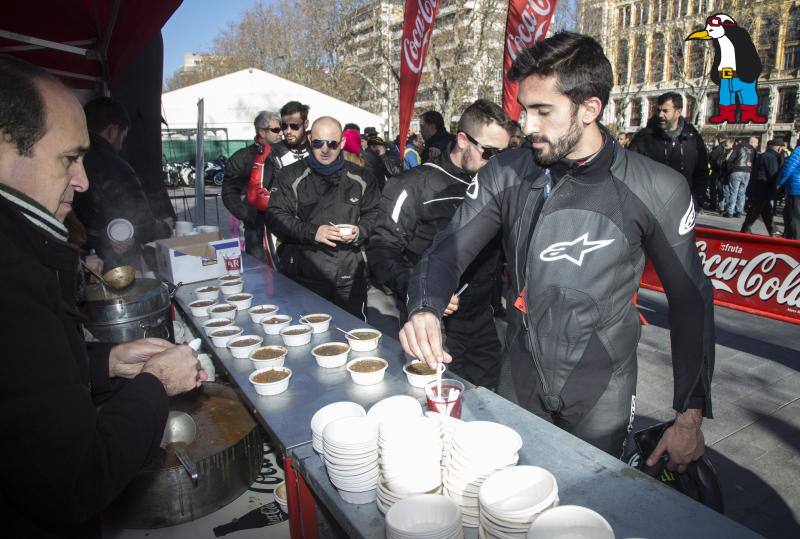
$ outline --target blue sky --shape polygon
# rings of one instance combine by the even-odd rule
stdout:
[[[162,29],[164,44],[164,75],[165,79],[182,65],[184,52],[205,52],[210,48],[216,35],[231,22],[236,21],[242,12],[259,0],[226,0],[222,3],[218,0],[185,0]]]

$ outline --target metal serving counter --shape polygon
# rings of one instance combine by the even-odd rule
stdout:
[[[743,538],[760,537],[752,531],[666,486],[506,400],[481,387],[464,393],[462,419],[496,421],[515,429],[523,439],[519,463],[540,466],[550,471],[557,479],[561,505],[581,505],[595,510],[607,519],[618,538],[636,537],[653,539],[660,538],[706,538],[710,537]],[[297,448],[293,453],[293,465],[348,538],[370,539],[384,536],[384,518],[375,504],[355,505],[344,503],[328,479],[320,458],[310,445]],[[465,529],[466,537],[477,537],[476,529]]]
[[[227,373],[245,403],[268,432],[281,453],[311,441],[310,419],[318,409],[328,404],[342,400],[357,402],[367,409],[376,402],[391,395],[406,394],[414,397],[424,403],[424,391],[408,384],[402,369],[407,360],[395,335],[381,337],[378,349],[370,352],[351,352],[349,357],[378,356],[387,360],[389,365],[383,382],[372,386],[355,385],[345,367],[326,369],[318,367],[310,351],[316,345],[327,342],[346,342],[345,336],[332,326],[347,330],[370,327],[365,323],[247,255],[243,255],[244,292],[253,294],[253,306],[261,304],[276,304],[279,308],[279,313],[292,315],[294,324],[302,314],[327,313],[333,316],[329,332],[313,335],[311,343],[298,347],[289,347],[285,363],[293,372],[287,392],[274,396],[259,396],[247,378],[254,369],[249,359],[234,359],[227,348],[215,348],[201,326],[208,318],[192,317],[188,304],[197,299],[193,290],[216,282],[212,281],[193,283],[179,289],[175,301],[198,336],[203,339],[203,351],[208,352],[215,361],[216,368]],[[255,334],[264,337],[264,344],[283,344],[280,336],[265,335],[259,326],[251,321],[246,311],[238,311],[234,324],[243,328],[245,334]]]

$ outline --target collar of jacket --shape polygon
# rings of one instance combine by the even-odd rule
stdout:
[[[113,147],[109,141],[105,139],[102,135],[90,131],[90,145],[91,151],[99,151],[108,152],[118,156],[117,150]]]
[[[550,167],[551,173],[556,180],[560,180],[563,176],[568,175],[579,181],[590,183],[602,181],[606,179],[617,155],[617,143],[605,127],[600,125],[601,134],[603,138],[603,145],[597,153],[585,160],[575,160],[563,158]]]
[[[459,167],[451,160],[451,152],[455,142],[450,142],[446,147],[447,148],[437,156],[430,159],[430,162],[440,167],[449,174],[467,183],[471,183],[475,175],[474,174],[470,174]]]

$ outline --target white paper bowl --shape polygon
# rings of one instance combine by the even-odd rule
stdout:
[[[530,517],[551,507],[558,496],[558,489],[556,480],[552,473],[541,467],[523,465],[503,469],[492,474],[483,484],[480,489],[479,496],[480,505],[494,516],[503,519],[507,518],[512,519]]]
[[[106,229],[107,236],[112,240],[118,242],[125,242],[134,237],[134,228],[131,222],[123,218],[116,218],[109,222]]]
[[[216,318],[211,318],[203,323],[203,327],[205,332],[208,337],[214,332],[223,328],[224,327],[233,325],[231,319],[224,317],[214,317]],[[209,324],[225,321],[226,323],[225,325],[213,326]]]
[[[272,314],[274,315],[269,315],[265,318],[261,320],[260,324],[263,330],[266,335],[277,335],[292,322],[292,318],[290,315],[282,314]],[[275,324],[265,323],[271,319],[281,319],[280,323]]]
[[[312,355],[314,356],[319,367],[326,368],[335,368],[340,367],[346,364],[350,349],[350,347],[347,343],[335,342],[329,342],[317,346],[312,349]],[[335,355],[325,355],[319,353],[325,346],[337,345],[340,347],[344,348],[344,351]]]
[[[420,363],[424,363],[420,360],[415,360],[404,366],[403,370],[406,375],[409,384],[415,387],[422,388],[431,381],[436,380],[437,376],[435,372],[433,374],[427,375],[418,374],[410,371],[409,366]]]
[[[327,424],[336,419],[347,417],[366,417],[366,412],[362,406],[356,403],[348,401],[341,401],[332,403],[321,408],[312,416],[310,423],[311,429],[314,436],[314,447],[318,452],[322,452],[322,434]]]
[[[374,338],[368,339],[353,339],[348,335],[344,335],[350,345],[352,350],[358,352],[371,351],[376,349],[381,336],[381,332],[375,329],[369,328],[359,328],[348,331],[352,334],[360,332],[370,332],[376,335]]]
[[[263,304],[255,306],[248,309],[248,313],[250,317],[252,322],[258,324],[264,319],[278,313],[279,309],[278,306],[270,304]],[[262,310],[266,312],[258,312]]]
[[[200,287],[195,289],[194,292],[198,299],[199,300],[215,300],[219,297],[220,291],[219,287],[212,285]]]
[[[242,275],[237,273],[238,274],[231,274],[225,275],[219,278],[217,283],[222,284],[229,283],[237,281],[243,281]]]
[[[227,327],[220,328],[210,334],[211,339],[214,346],[220,348],[225,348],[229,340],[238,336],[242,334],[243,330],[237,326],[225,326]],[[215,333],[221,331],[230,330],[232,329],[236,331],[236,333],[232,335],[219,336],[215,336]]]
[[[614,539],[615,535],[609,523],[599,514],[587,508],[573,505],[566,505],[549,509],[536,518],[530,528],[527,535],[527,539],[559,539],[565,537],[575,537],[579,536],[586,539]]]
[[[231,304],[236,305],[238,311],[249,309],[252,304],[253,299],[253,295],[248,293],[239,293],[227,297],[226,301]]]
[[[236,317],[237,310],[235,305],[226,303],[219,303],[208,307],[208,315],[215,318],[228,318],[232,320]],[[216,310],[221,307],[230,307],[225,310]]]
[[[462,514],[456,502],[444,496],[436,494],[421,494],[407,497],[395,503],[387,513],[385,521],[388,536],[393,536],[392,530],[396,530],[400,536],[410,537],[420,533],[424,529],[427,536],[450,536],[445,534],[434,534],[436,530],[446,531],[451,530],[455,531],[461,526]]]
[[[288,497],[286,489],[286,485],[285,481],[281,481],[275,488],[274,493],[274,497],[276,502],[279,506],[283,512],[288,514]]]
[[[243,289],[243,281],[241,280],[225,282],[224,284],[220,284],[220,288],[224,296],[241,293]]]
[[[302,324],[306,324],[311,326],[314,334],[322,333],[328,331],[332,317],[328,314],[324,313],[312,313],[314,314],[303,315],[298,321]],[[324,317],[325,319],[319,322],[307,320],[312,317]]]
[[[259,369],[250,374],[249,380],[253,385],[257,393],[264,396],[276,395],[283,392],[288,388],[292,373],[291,369],[286,367],[272,368]],[[269,371],[270,370],[281,370],[289,372],[289,376],[277,382],[265,383],[259,383],[254,381],[254,377],[263,372]]]
[[[382,382],[387,368],[388,368],[388,362],[384,359],[377,357],[361,357],[347,362],[347,370],[350,374],[353,382],[359,385],[373,385]],[[377,371],[364,373],[352,370],[353,365],[357,362],[365,360],[378,360],[383,362],[383,368]]]
[[[261,346],[263,338],[257,335],[241,335],[228,340],[227,346],[230,350],[233,357],[239,359],[248,358],[251,352]],[[253,344],[245,346],[234,346],[237,341],[247,340],[248,339],[254,339],[258,341]]]
[[[310,342],[313,331],[309,325],[303,324],[298,325],[290,325],[283,328],[280,333],[285,345],[290,347],[307,345]],[[294,335],[286,333],[300,329],[306,329],[305,333]]]
[[[348,239],[352,237],[356,234],[357,225],[349,224],[337,224],[336,226],[340,234],[344,239]]]
[[[209,299],[207,300],[197,300],[190,303],[189,305],[191,312],[194,317],[208,317],[208,308],[214,305],[214,299]]]
[[[271,345],[267,346],[260,346],[250,352],[249,357],[255,369],[261,369],[273,367],[282,367],[284,364],[287,351],[285,347],[278,345]],[[281,352],[281,356],[271,359],[258,359],[254,357],[262,349],[267,349],[276,350]]]

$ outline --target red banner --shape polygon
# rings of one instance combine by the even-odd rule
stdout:
[[[438,10],[439,0],[406,0],[401,48],[401,58],[399,92],[399,132],[401,157],[402,157],[411,120],[413,115],[416,96],[433,30],[434,21]]]
[[[711,281],[714,289],[714,304],[800,325],[800,242],[791,240],[702,228],[695,228],[696,243],[704,271]],[[661,284],[652,265],[648,262],[642,277],[641,286],[664,292]]]
[[[512,119],[519,120],[521,108],[517,101],[518,83],[508,79],[508,71],[521,51],[532,46],[534,42],[541,40],[545,37],[558,0],[509,0],[505,39],[505,48],[503,68],[503,107]]]

